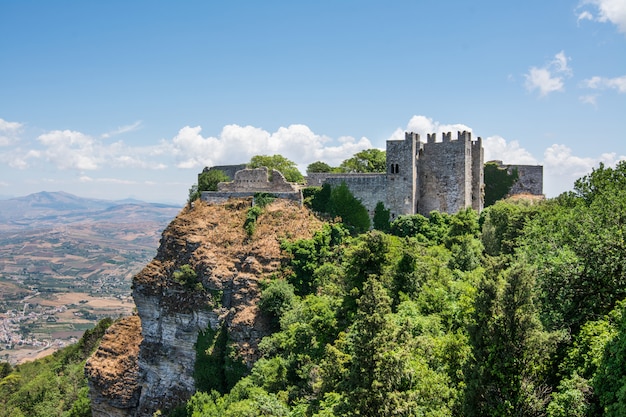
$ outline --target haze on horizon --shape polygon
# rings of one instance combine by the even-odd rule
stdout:
[[[573,182],[601,163],[612,165],[626,157],[626,146],[622,140],[626,104],[626,2],[595,0],[521,3],[444,1],[431,4],[374,1],[316,2],[311,4],[239,2],[221,3],[190,1],[175,4],[164,2],[51,3],[42,1],[0,3],[0,196],[20,196],[44,190],[61,190],[85,197],[112,199],[132,198],[181,204],[203,166],[248,162],[256,154],[281,154],[297,163],[304,174],[307,164],[319,160],[336,165],[360,150],[373,147],[384,149],[386,139],[403,137],[404,130],[425,133],[467,130],[484,139],[485,160],[499,159],[507,163],[544,164],[544,189],[549,198],[572,188]]]

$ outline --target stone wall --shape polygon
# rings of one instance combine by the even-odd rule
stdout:
[[[385,206],[390,210],[390,214],[392,219],[399,215],[414,214],[417,206],[417,192],[419,185],[417,174],[416,159],[421,147],[419,135],[415,133],[405,133],[405,140],[391,140],[387,141],[386,153],[387,159],[387,177]]]
[[[270,193],[275,192],[295,192],[299,190],[294,184],[287,182],[282,173],[276,170],[272,170],[271,175],[268,176],[268,170],[264,167],[253,169],[244,169],[236,172],[233,182],[218,183],[218,192],[266,192]]]
[[[300,188],[292,183],[287,182],[282,173],[273,169],[269,179],[267,167],[253,169],[245,169],[237,171],[232,182],[218,183],[218,191],[205,191],[201,193],[201,199],[209,203],[220,203],[232,198],[237,198],[252,197],[258,193],[267,193],[272,195],[277,198],[287,199],[302,202],[302,196]]]
[[[335,174],[325,179],[325,183],[329,184],[332,188],[338,186],[345,182],[353,195],[364,205],[371,217],[373,217],[374,211],[376,206],[379,201],[385,203],[386,195],[386,174],[377,173],[371,174]]]
[[[212,170],[219,170],[225,173],[229,178],[234,179],[237,172],[241,170],[246,169],[246,164],[237,164],[235,165],[226,165],[209,167],[205,167],[203,171],[204,172]]]
[[[472,156],[472,207],[475,211],[480,212],[484,209],[484,150],[482,146],[482,140],[479,136],[476,141],[472,142],[471,150]]]
[[[543,195],[543,166],[539,165],[507,165],[506,168],[510,174],[516,168],[518,173],[518,179],[512,186],[509,192],[510,195],[522,194]]]
[[[418,214],[427,215],[432,211],[454,213],[467,207],[472,207],[472,147],[471,136],[469,132],[459,132],[457,140],[451,140],[451,133],[444,133],[442,142],[435,142],[434,135],[429,135],[427,143],[423,145],[423,150],[420,154],[418,161],[419,183],[419,196],[417,210]]]

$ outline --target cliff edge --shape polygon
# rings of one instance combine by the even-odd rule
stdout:
[[[156,257],[133,279],[133,296],[137,309],[137,318],[124,320],[114,325],[88,363],[86,370],[95,417],[130,416],[152,416],[155,411],[170,409],[186,401],[195,391],[196,346],[199,337],[208,333],[225,335],[230,363],[249,369],[258,358],[258,342],[270,332],[269,322],[258,310],[259,280],[279,270],[284,257],[280,249],[280,241],[311,237],[322,225],[307,209],[287,200],[277,200],[266,206],[256,220],[254,231],[250,236],[244,227],[253,199],[237,199],[219,205],[196,201],[192,207],[183,209],[164,231]],[[133,327],[129,321],[136,320],[141,324]]]

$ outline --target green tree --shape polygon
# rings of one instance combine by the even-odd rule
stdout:
[[[484,166],[484,184],[485,188],[484,203],[485,207],[491,206],[493,204],[497,201],[504,198],[508,195],[512,185],[517,181],[519,175],[517,169],[513,169],[510,174],[506,168],[501,168],[496,162],[487,162]]]
[[[396,236],[403,237],[416,237],[420,236],[422,240],[428,240],[428,236],[430,235],[430,224],[428,218],[419,214],[412,215],[401,215],[390,224],[390,233]]]
[[[276,154],[271,156],[263,155],[257,155],[252,157],[250,162],[247,164],[248,168],[257,168],[266,167],[268,171],[275,170],[281,172],[287,181],[297,183],[304,183],[304,178],[298,169],[295,163],[281,155]]]
[[[546,405],[547,399],[544,379],[549,356],[555,349],[556,344],[543,329],[539,320],[533,298],[534,277],[532,271],[519,265],[514,265],[496,276],[486,278],[480,286],[478,296],[476,300],[475,323],[470,330],[470,340],[473,350],[473,358],[468,374],[464,415],[468,417],[475,416],[536,416]]]
[[[372,173],[379,172],[383,173],[386,172],[386,152],[374,148],[361,151],[357,153],[352,157],[343,161],[339,167],[342,172],[355,173]]]
[[[416,393],[411,390],[415,379],[414,370],[410,365],[410,352],[403,343],[402,335],[389,318],[391,311],[391,300],[381,283],[372,274],[363,287],[363,293],[358,302],[358,311],[355,323],[350,333],[350,346],[351,359],[348,372],[345,408],[338,408],[342,414],[348,411],[353,415],[376,416],[407,415],[416,404]]]
[[[528,221],[534,217],[540,209],[538,205],[534,205],[521,201],[514,201],[504,200],[498,202],[482,211],[480,218],[480,222],[482,225],[481,238],[487,254],[494,256],[502,254],[511,255],[519,244],[518,240],[522,233],[524,227]]]
[[[622,302],[618,307],[620,318],[618,325],[618,333],[606,345],[603,357],[596,375],[593,380],[593,386],[605,416],[610,417],[626,416],[626,369],[623,367],[626,362],[626,302]]]
[[[196,185],[192,186],[189,192],[189,202],[197,200],[201,195],[202,191],[217,191],[217,184],[221,182],[227,182],[231,180],[231,179],[227,174],[220,170],[216,169],[210,169],[202,172],[198,177],[198,182]]]
[[[626,224],[626,162],[620,162],[615,169],[602,166],[576,182],[575,193],[562,196],[554,201],[543,204],[542,208],[524,228],[522,242],[523,250],[518,251],[525,261],[534,265],[538,272],[539,295],[543,306],[542,319],[551,328],[571,328],[575,334],[586,321],[605,315],[613,309],[619,300],[626,298]]]
[[[378,230],[385,232],[390,232],[390,210],[385,208],[384,203],[379,201],[376,206],[374,211],[373,222],[373,227]]]
[[[344,181],[341,185],[331,188],[331,194],[328,206],[328,211],[331,215],[340,217],[344,224],[352,228],[358,233],[365,232],[370,228],[371,224],[370,218],[366,208],[363,205],[350,191]]]
[[[329,173],[333,171],[333,168],[325,162],[317,161],[308,165],[306,171],[308,173]]]
[[[293,286],[283,279],[276,279],[271,281],[267,287],[262,292],[259,307],[262,311],[270,315],[276,328],[277,328],[281,316],[292,307],[295,298]]]

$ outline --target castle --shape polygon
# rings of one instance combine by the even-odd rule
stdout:
[[[360,200],[372,217],[377,203],[382,202],[392,218],[402,215],[417,214],[427,215],[432,211],[454,213],[466,208],[471,208],[479,212],[483,209],[484,181],[484,154],[481,137],[472,140],[470,131],[458,132],[457,138],[453,139],[451,133],[443,133],[441,141],[436,141],[436,134],[428,134],[426,143],[420,140],[419,134],[406,131],[404,140],[388,140],[386,144],[386,163],[387,169],[385,173],[308,173],[306,186],[320,186],[324,184],[335,186],[345,183],[356,198]],[[231,197],[252,195],[256,192],[269,192],[283,198],[299,199],[301,194],[298,187],[286,181],[280,172],[274,171],[269,177],[266,169],[240,169],[242,165],[214,167],[210,169],[221,169],[233,178],[233,182],[218,184],[218,192],[203,192],[201,199],[210,202],[216,202]],[[514,187],[517,193],[542,194],[543,170],[541,166],[509,165],[504,169],[517,170],[519,178]]]

